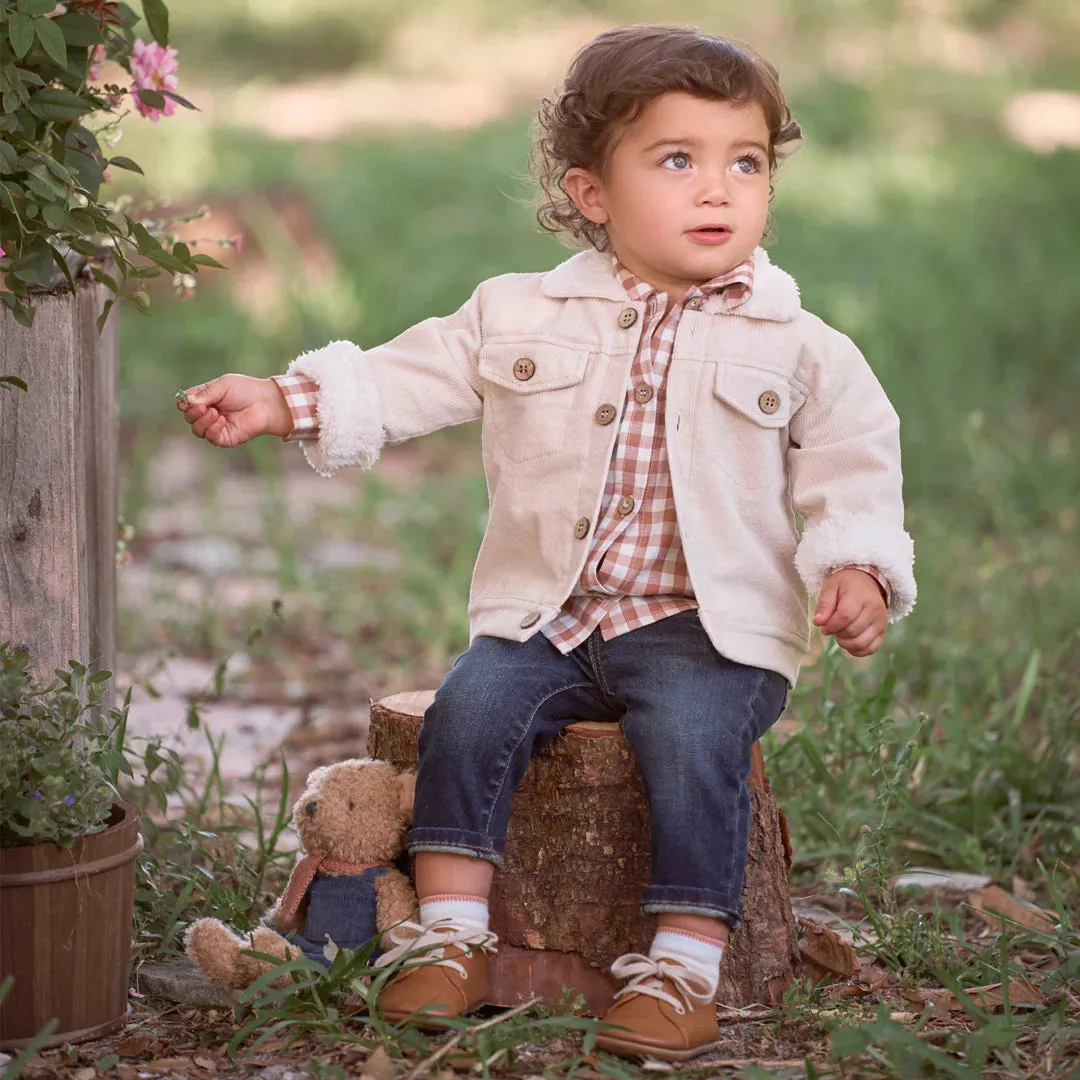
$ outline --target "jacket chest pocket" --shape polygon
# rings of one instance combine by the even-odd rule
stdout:
[[[757,489],[781,486],[786,483],[785,453],[788,441],[786,429],[793,410],[793,388],[784,376],[770,370],[721,362],[717,366],[714,387],[716,413],[714,419],[718,450],[716,462],[740,488]]]
[[[499,447],[515,463],[544,457],[564,448],[575,412],[583,408],[580,398],[589,355],[585,349],[530,342],[516,345],[499,344],[481,347],[477,368],[485,383],[485,423],[489,424]]]

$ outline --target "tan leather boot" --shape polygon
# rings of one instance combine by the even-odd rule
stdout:
[[[596,1047],[623,1056],[649,1055],[663,1060],[682,1061],[717,1047],[721,1039],[711,987],[705,981],[675,961],[666,959],[654,960],[639,954],[629,954],[614,961],[611,971],[618,978],[631,978],[629,984],[617,993],[615,1001],[603,1019],[604,1023],[619,1026],[602,1030],[597,1039]]]
[[[396,947],[383,954],[375,964],[380,967],[389,966],[404,957],[404,966],[386,985],[379,996],[376,1008],[383,1018],[394,1023],[412,1018],[419,1028],[443,1029],[440,1023],[424,1023],[425,1017],[433,1020],[464,1015],[485,1004],[488,996],[487,953],[496,951],[497,939],[493,933],[457,928],[443,923],[430,928],[406,922],[388,932]]]

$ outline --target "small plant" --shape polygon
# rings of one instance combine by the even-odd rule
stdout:
[[[103,670],[90,674],[84,665],[70,660],[68,670],[56,669],[56,679],[46,686],[33,681],[27,647],[0,642],[0,846],[12,846],[49,842],[68,847],[77,837],[102,831],[107,825],[113,801],[117,798],[117,772],[130,770],[118,749],[123,743],[129,702],[102,715],[101,700],[112,673]]]
[[[131,158],[109,154],[127,101],[152,122],[192,104],[176,93],[177,51],[168,46],[169,18],[165,0],[143,0],[143,14],[154,41],[148,43],[134,36],[140,17],[127,3],[105,0],[0,0],[0,299],[23,326],[33,325],[32,289],[65,282],[74,294],[74,276],[88,261],[90,276],[114,292],[99,320],[99,330],[118,297],[144,312],[150,307],[145,281],[168,271],[181,292],[189,293],[200,267],[221,265],[206,254],[195,254],[181,241],[165,246],[163,223],[141,222],[101,195],[113,168],[143,172]],[[108,61],[130,76],[130,86],[102,80]],[[106,260],[117,277],[105,271]]]

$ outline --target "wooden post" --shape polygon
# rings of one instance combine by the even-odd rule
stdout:
[[[115,314],[100,336],[95,323],[104,303],[105,288],[84,283],[75,297],[66,292],[35,297],[37,312],[33,328],[24,328],[0,307],[0,374],[19,376],[28,386],[28,392],[0,388],[0,639],[28,644],[36,676],[48,682],[55,668],[74,658],[92,667],[115,669],[115,592],[118,489],[117,341]]]
[[[616,724],[574,723],[535,756],[513,800],[503,866],[496,874],[491,899],[492,927],[502,943],[489,968],[493,1004],[510,1006],[536,995],[552,1006],[559,1003],[565,986],[584,996],[588,1013],[602,1014],[617,986],[605,972],[617,955],[648,951],[655,920],[640,913],[640,896],[649,879],[648,808],[631,749]],[[731,1006],[778,1002],[795,975],[799,952],[787,884],[790,859],[783,816],[770,793],[759,746],[754,744],[751,776],[752,814],[749,854],[743,897],[744,922],[731,941],[722,965],[718,1001]],[[372,703],[368,751],[373,756],[415,769],[420,724],[433,692],[408,692]]]

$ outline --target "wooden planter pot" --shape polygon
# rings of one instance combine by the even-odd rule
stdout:
[[[16,983],[0,1008],[0,1050],[18,1048],[55,1017],[60,1025],[45,1046],[86,1041],[116,1030],[124,1021],[127,1005],[136,859],[143,846],[135,808],[116,802],[107,830],[77,840],[70,849],[46,844],[0,849],[0,980],[13,975]]]

